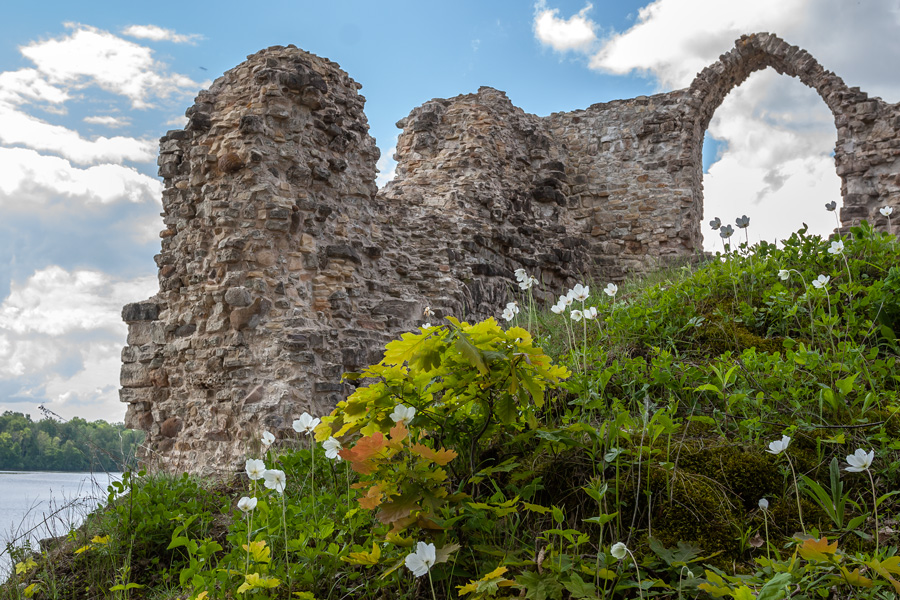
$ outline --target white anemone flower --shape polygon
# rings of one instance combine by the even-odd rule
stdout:
[[[627,555],[628,550],[626,545],[621,542],[617,542],[611,547],[610,551],[613,557],[619,560],[623,560]]]
[[[527,271],[523,268],[519,268],[514,271],[517,281],[522,282],[528,279]]]
[[[320,422],[320,418],[313,418],[308,412],[304,412],[299,418],[293,421],[293,428],[297,433],[309,434],[313,432]]]
[[[261,479],[264,475],[266,468],[263,460],[255,459],[247,459],[245,466],[246,473],[251,480],[256,480]]]
[[[603,290],[605,294],[609,296],[614,298],[616,296],[618,289],[617,285],[613,283],[609,283]]]
[[[432,325],[429,321],[428,323],[424,323],[422,326],[422,329],[426,330],[432,328]]]
[[[767,511],[769,504],[768,500],[765,498],[761,498],[758,503],[759,508],[764,511]]]
[[[340,461],[343,459],[338,453],[343,449],[341,443],[335,438],[332,435],[321,444],[325,450],[325,454],[326,458],[333,459]]]
[[[842,254],[844,250],[844,245],[842,240],[832,241],[829,250],[828,248],[828,253],[835,254]]]
[[[430,306],[426,306],[424,309],[423,313],[425,317],[429,317],[433,315],[434,313]]]
[[[589,307],[584,310],[582,314],[583,314],[584,319],[589,320],[593,320],[597,318],[598,312],[596,307]]]
[[[257,498],[243,497],[238,501],[237,506],[238,508],[245,513],[254,510],[257,505]]]
[[[577,309],[573,309],[570,314],[571,321],[572,320],[576,322],[581,321],[583,315],[582,311]]]
[[[436,549],[434,544],[422,542],[418,542],[416,551],[406,556],[405,563],[406,567],[412,571],[415,577],[419,577],[427,574],[436,562]]]
[[[893,210],[894,209],[890,206],[883,206],[879,211],[883,216],[888,217],[892,214]]]
[[[569,290],[565,296],[560,298],[565,298],[565,303],[566,307],[568,307],[573,303],[575,299],[574,292],[573,290]]]
[[[540,282],[533,276],[528,276],[527,278],[519,282],[519,286],[523,291],[529,289]]]
[[[836,210],[837,206],[836,201],[832,201],[830,202],[825,204],[826,209],[830,212],[832,212]]]
[[[561,296],[559,302],[553,305],[550,309],[553,313],[557,314],[561,314],[566,308],[565,297]]]
[[[398,404],[394,409],[390,417],[395,423],[402,423],[407,426],[412,420],[417,412],[415,407],[406,406],[402,404]]]
[[[790,443],[791,439],[789,436],[784,435],[781,440],[776,440],[771,442],[768,446],[767,452],[776,455],[787,449]]]
[[[790,277],[790,271],[786,269],[780,269],[778,275],[780,279],[785,281],[789,279]]]
[[[502,318],[506,320],[506,321],[510,321],[514,319],[516,315],[520,312],[518,306],[516,302],[509,302],[506,306],[502,313]]]
[[[812,285],[817,289],[821,289],[826,287],[830,281],[830,276],[822,274],[817,277],[818,278],[812,281]]]
[[[578,301],[583,302],[587,300],[589,296],[589,286],[584,286],[579,283],[574,286],[571,291],[572,291],[573,299]]]
[[[275,442],[275,437],[272,433],[268,431],[264,431],[261,437],[262,444],[266,447],[270,446]]]
[[[846,460],[849,466],[844,469],[849,472],[858,472],[867,471],[871,465],[874,459],[874,449],[867,453],[866,451],[860,448],[856,450],[854,454],[846,456]]]
[[[284,493],[286,482],[286,476],[283,470],[272,469],[270,470],[266,470],[264,474],[265,484],[266,488],[275,490],[279,493]]]

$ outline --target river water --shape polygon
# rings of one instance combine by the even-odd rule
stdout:
[[[0,563],[0,572],[4,579],[10,568],[10,556],[5,550],[9,541],[20,547],[28,539],[36,550],[40,539],[64,535],[81,524],[85,516],[106,500],[109,481],[121,478],[121,473],[0,472]]]

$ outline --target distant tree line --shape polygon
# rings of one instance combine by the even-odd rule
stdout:
[[[111,424],[101,420],[90,422],[77,417],[67,421],[45,418],[35,422],[30,415],[7,411],[0,416],[0,470],[43,471],[121,471],[128,466],[133,466],[135,451],[144,438],[144,432],[126,429],[122,423]]]

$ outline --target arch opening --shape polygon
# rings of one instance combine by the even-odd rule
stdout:
[[[731,50],[698,74],[687,91],[691,102],[689,145],[694,172],[692,216],[707,248],[713,245],[707,232],[708,224],[699,221],[704,215],[714,213],[717,207],[704,198],[704,184],[731,179],[736,189],[751,190],[760,196],[750,199],[743,197],[741,203],[753,205],[785,188],[788,181],[799,182],[792,174],[807,172],[807,187],[816,187],[816,183],[845,177],[847,169],[841,138],[846,135],[844,104],[860,95],[858,90],[850,90],[839,77],[823,68],[809,53],[768,32],[742,36]],[[793,230],[797,228],[786,215],[787,209],[798,206],[784,197],[790,193],[812,198],[819,193],[822,213],[826,202],[836,198],[831,192],[788,189],[779,197],[771,197],[773,217]],[[724,158],[709,167],[709,175],[704,183],[702,148],[707,131],[713,136],[728,142],[731,161]],[[739,163],[746,179],[740,181],[736,171],[731,178],[723,176],[728,170],[729,162]],[[818,212],[804,206],[803,215],[811,221]],[[842,179],[838,196],[846,198],[846,181]],[[757,104],[753,99],[771,94],[767,103]],[[731,225],[734,216],[715,215]],[[769,234],[777,239],[790,234],[788,230],[780,235],[774,231]],[[778,74],[790,76],[793,81],[786,84]],[[841,225],[836,218],[828,232]],[[757,126],[752,126],[752,117],[755,111]],[[755,177],[747,179],[755,168]]]
[[[703,217],[701,223],[704,250],[713,251],[723,249],[722,238],[708,224],[715,216],[736,229],[733,244],[749,240],[751,245],[760,241],[780,242],[807,223],[809,232],[825,236],[830,235],[837,225],[837,212],[827,212],[825,204],[833,201],[842,206],[841,181],[835,167],[834,152],[837,136],[832,113],[817,92],[793,77],[778,73],[771,68],[754,72],[742,83],[733,88],[715,110],[704,133],[701,146]],[[734,220],[741,215],[750,216],[750,227],[745,231],[738,231]]]

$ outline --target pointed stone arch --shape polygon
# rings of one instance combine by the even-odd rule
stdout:
[[[691,220],[698,228],[702,213],[702,148],[704,136],[715,112],[730,92],[741,84],[755,71],[772,68],[781,74],[797,78],[805,85],[815,90],[832,113],[837,133],[834,157],[836,170],[841,179],[841,193],[844,204],[841,214],[842,227],[848,227],[868,218],[870,222],[878,219],[877,207],[900,200],[900,176],[896,176],[900,149],[897,130],[900,125],[900,114],[896,105],[887,104],[879,98],[870,98],[858,88],[849,88],[839,76],[827,70],[808,52],[770,33],[755,33],[742,36],[732,49],[698,74],[686,92],[689,109],[685,116],[683,158],[693,167],[692,186],[694,201]]]

